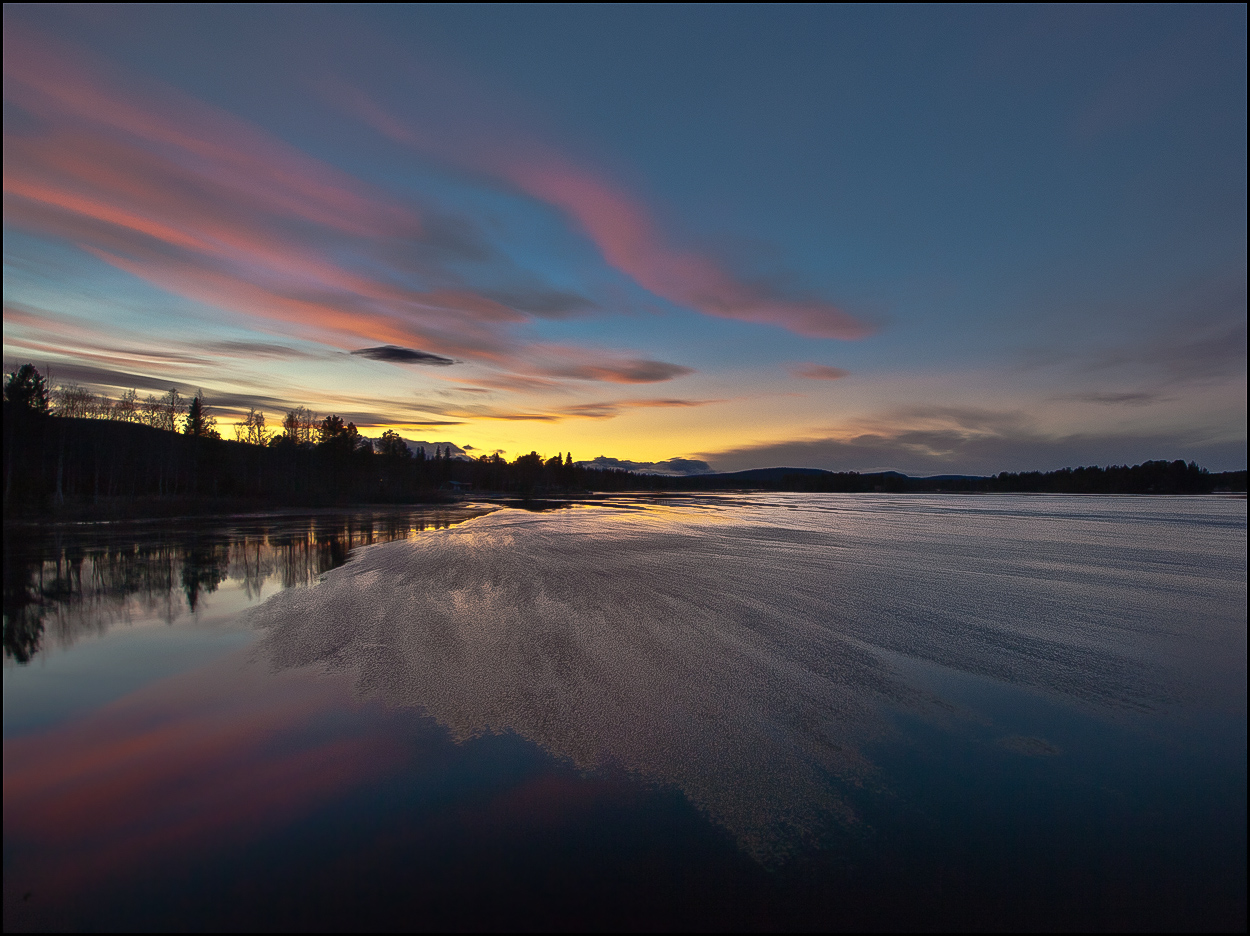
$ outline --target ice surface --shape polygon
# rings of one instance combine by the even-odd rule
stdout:
[[[316,588],[283,592],[257,610],[262,652],[279,668],[321,664],[355,670],[360,691],[427,711],[458,738],[511,731],[588,770],[607,764],[677,787],[764,862],[780,858],[833,822],[854,823],[849,786],[873,781],[864,745],[888,729],[887,710],[917,700],[891,659],[915,658],[1113,712],[1146,712],[1208,694],[1245,692],[1246,502],[1163,498],[778,496],[694,498],[665,505],[593,506],[540,514],[505,509],[449,530],[365,549]],[[1049,755],[1046,742],[1027,738],[1004,743]]]

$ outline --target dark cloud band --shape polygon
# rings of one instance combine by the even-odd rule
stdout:
[[[457,363],[455,360],[428,352],[391,345],[385,345],[376,347],[365,348],[349,352],[354,355],[366,357],[375,360],[395,363],[438,366],[448,366]]]

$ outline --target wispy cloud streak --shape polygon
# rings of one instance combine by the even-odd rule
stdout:
[[[335,100],[381,134],[419,150],[493,176],[562,211],[590,237],[608,263],[651,292],[675,303],[715,317],[778,326],[803,336],[851,340],[866,337],[874,329],[835,305],[822,299],[787,296],[769,285],[741,274],[705,252],[674,246],[643,202],[596,170],[579,164],[557,150],[534,139],[484,140],[478,137],[471,146],[456,147],[454,134],[434,134],[417,128],[393,114],[360,90],[335,87],[331,93]]]
[[[310,339],[345,350],[382,345],[419,348],[440,358],[459,358],[514,372],[562,376],[531,363],[530,343],[517,331],[553,306],[558,312],[577,307],[577,297],[555,290],[529,287],[528,309],[516,308],[464,282],[463,264],[495,262],[468,220],[427,217],[411,200],[378,189],[308,155],[236,117],[172,89],[147,82],[140,85],[78,50],[14,24],[5,24],[5,99],[20,117],[5,138],[5,223],[72,242],[102,261],[166,290],[232,313],[252,328]],[[592,349],[570,348],[566,356],[572,379],[634,382],[669,379],[689,371],[676,365],[659,365],[644,375],[627,355],[611,361]]]
[[[413,407],[417,411],[463,419],[482,419],[510,421],[559,422],[571,419],[611,419],[631,410],[642,409],[700,407],[727,401],[717,399],[646,398],[610,400],[575,404],[564,406],[519,411],[485,404],[471,404],[467,405],[421,401]]]
[[[793,365],[789,370],[792,375],[800,378],[816,380],[831,381],[841,379],[849,375],[849,371],[835,367],[810,363]]]
[[[597,174],[556,157],[537,161],[500,162],[498,171],[525,191],[562,209],[585,229],[609,263],[650,291],[673,302],[716,317],[778,326],[801,335],[821,338],[858,339],[870,334],[870,327],[830,303],[817,300],[798,300],[778,295],[764,286],[736,274],[706,254],[671,247],[643,205]]]

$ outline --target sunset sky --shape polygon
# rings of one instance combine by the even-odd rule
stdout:
[[[409,438],[453,442],[473,454],[538,452],[644,463],[698,458],[721,470],[783,465],[919,474],[976,473],[1183,458],[1217,471],[1246,467],[1246,6],[1212,6],[190,6],[58,7],[9,4],[4,7],[4,370],[26,363],[107,394],[202,390],[224,428],[254,405],[275,424],[295,405],[353,420],[369,436],[391,426]]]

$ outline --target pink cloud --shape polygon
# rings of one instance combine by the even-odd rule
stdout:
[[[453,134],[424,134],[392,114],[363,92],[337,86],[329,93],[333,101],[385,136],[423,152],[456,162],[510,183],[528,195],[556,207],[585,231],[608,263],[656,295],[711,316],[778,326],[804,336],[850,340],[868,336],[874,329],[828,301],[787,297],[736,273],[708,254],[672,247],[642,202],[589,167],[577,165],[555,149],[532,140],[492,141],[478,137],[458,145]]]
[[[104,262],[173,293],[240,316],[252,327],[302,337],[351,351],[363,345],[396,344],[536,376],[616,382],[660,381],[689,371],[683,367],[571,348],[558,365],[534,363],[535,356],[548,357],[516,331],[534,317],[456,283],[456,275],[435,270],[436,288],[417,284],[412,273],[387,260],[398,252],[408,256],[427,233],[416,207],[305,154],[240,119],[173,90],[148,83],[139,87],[79,50],[6,23],[5,95],[34,120],[5,141],[4,182],[6,223],[68,240]]]
[[[375,234],[398,226],[411,227],[418,219],[408,208],[379,198],[359,181],[308,156],[230,114],[165,87],[143,92],[122,87],[126,83],[99,63],[89,63],[83,51],[17,25],[6,23],[4,69],[7,98],[30,112],[65,127],[86,127],[143,142],[155,152],[193,166],[197,175],[248,197],[257,207],[357,234]]]
[[[709,256],[692,251],[675,250],[667,244],[642,205],[592,172],[552,158],[539,163],[519,162],[501,165],[499,170],[522,190],[562,209],[585,229],[609,263],[657,295],[715,317],[775,325],[801,335],[824,338],[857,339],[870,334],[868,326],[832,304],[820,301],[797,301],[773,295],[763,287],[739,277]]]

